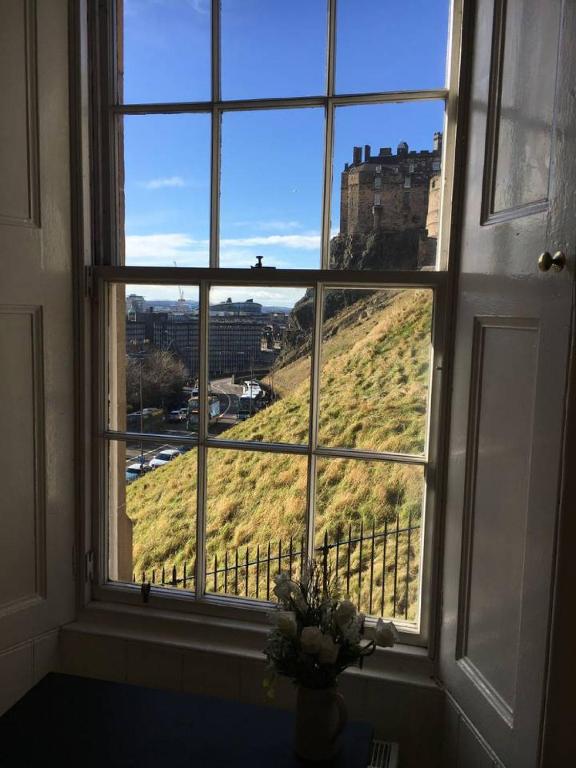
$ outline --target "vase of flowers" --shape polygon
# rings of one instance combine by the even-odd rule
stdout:
[[[362,666],[364,658],[374,653],[377,646],[391,647],[398,636],[393,623],[379,619],[371,639],[365,637],[365,618],[348,599],[340,599],[325,570],[312,561],[304,570],[299,581],[282,572],[276,576],[274,591],[279,603],[278,608],[272,615],[273,627],[269,633],[264,652],[268,660],[268,675],[263,684],[271,691],[276,675],[288,676],[298,686],[295,728],[295,750],[298,756],[306,761],[330,762],[340,750],[340,737],[346,722],[346,712],[343,699],[337,690],[338,675],[352,664]]]

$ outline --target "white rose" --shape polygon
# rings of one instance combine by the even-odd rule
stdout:
[[[337,659],[339,651],[339,646],[330,635],[323,634],[322,637],[322,641],[319,656],[320,663],[329,664],[335,663]]]
[[[323,637],[322,633],[318,627],[306,627],[302,630],[300,639],[302,650],[307,653],[314,654],[319,653],[322,647]]]
[[[364,618],[365,617],[361,614],[348,623],[342,630],[343,637],[350,643],[354,644],[359,642],[361,637]]]
[[[307,608],[307,604],[305,599],[299,587],[293,583],[291,590],[292,596],[294,602],[296,606],[301,612],[305,612]]]
[[[339,627],[342,628],[348,625],[356,615],[356,608],[352,602],[348,600],[341,601],[336,609],[335,616],[336,622]]]
[[[273,591],[277,598],[281,600],[288,600],[292,590],[293,583],[286,574],[281,573],[274,576],[275,586]]]
[[[393,622],[385,622],[380,618],[377,623],[374,634],[374,640],[376,644],[381,647],[392,647],[398,639],[398,632]]]
[[[279,611],[276,615],[276,625],[281,634],[289,638],[294,638],[297,633],[297,625],[294,613],[289,611]]]

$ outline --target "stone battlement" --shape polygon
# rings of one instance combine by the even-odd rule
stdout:
[[[412,151],[404,140],[399,143],[394,154],[391,147],[381,147],[377,155],[373,155],[370,146],[354,147],[352,164],[346,163],[341,179],[340,234],[345,235],[366,234],[375,230],[398,232],[409,230],[421,230],[424,234],[430,220],[429,209],[430,194],[437,196],[436,187],[431,191],[431,180],[439,176],[441,168],[442,134],[436,131],[433,138],[433,150]],[[434,200],[434,209],[438,209],[438,201]]]

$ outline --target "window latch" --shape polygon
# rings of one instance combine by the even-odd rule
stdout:
[[[250,269],[255,270],[253,269],[266,270],[274,270],[277,268],[273,266],[264,266],[262,263],[262,259],[265,258],[261,255],[257,255],[256,257],[257,261],[257,264],[250,267]]]
[[[92,266],[86,266],[84,273],[84,294],[87,299],[91,301],[94,297],[94,272]]]
[[[85,553],[85,581],[92,583],[94,580],[94,554],[93,549]]]

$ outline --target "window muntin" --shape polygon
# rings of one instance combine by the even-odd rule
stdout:
[[[282,570],[288,570],[292,559],[292,573],[302,561],[301,552],[305,551],[307,510],[308,470],[308,458],[302,455],[215,448],[208,451],[207,472],[206,533],[206,590],[213,593],[268,600],[274,586],[273,577],[281,564]],[[240,562],[240,571],[235,565]]]
[[[418,621],[425,489],[425,468],[420,465],[330,457],[317,459],[315,538],[316,548],[328,547],[328,560],[341,590],[368,615],[379,615],[413,624]]]
[[[160,3],[155,0],[123,0],[117,4],[118,34],[119,45],[118,64],[124,102],[130,103],[168,102],[208,100],[210,96],[211,54],[211,10],[209,0],[199,0],[195,2],[183,2],[179,0],[168,0]]]
[[[109,356],[107,361],[108,383],[108,427],[123,432],[190,437],[189,426],[194,417],[187,404],[199,377],[199,286],[154,285],[156,286],[111,284],[108,291]],[[144,296],[153,294],[155,300],[149,301]]]
[[[430,368],[433,296],[430,290],[361,289],[357,290],[331,288],[324,291],[324,299],[318,411],[319,415],[318,442],[321,447],[352,449],[385,453],[425,455]]]
[[[270,593],[270,576],[280,567],[296,572],[304,551],[329,560],[340,571],[341,587],[367,614],[381,609],[413,632],[419,625],[424,532],[426,523],[424,481],[429,463],[426,422],[435,308],[431,289],[316,283],[307,289],[281,288],[299,307],[308,300],[319,314],[309,352],[289,358],[273,374],[288,386],[278,390],[279,400],[219,430],[213,428],[222,412],[212,414],[215,381],[208,376],[211,346],[196,342],[201,361],[197,386],[191,379],[185,424],[164,425],[162,433],[105,434],[109,453],[109,529],[120,533],[108,540],[117,550],[110,554],[109,575],[112,580],[153,582],[155,586],[199,591],[197,596],[226,596],[265,601]],[[209,327],[212,313],[225,313],[228,302],[214,302],[235,288],[201,281],[198,315]],[[120,473],[144,457],[151,469],[134,478]],[[262,276],[260,285],[246,282],[237,288],[241,295],[269,289]],[[177,451],[178,473],[164,455],[171,450]],[[366,375],[352,401],[350,396],[364,367]],[[118,459],[118,445],[130,444],[132,451]],[[194,570],[199,546],[202,550],[201,574]],[[192,497],[201,505],[196,528]],[[110,284],[107,290],[117,297],[122,286]],[[255,380],[251,372],[242,385],[252,388]],[[331,413],[338,393],[339,420]],[[411,365],[419,372],[406,377],[405,366]],[[234,302],[238,311],[254,302]],[[334,321],[345,328],[334,335]],[[336,440],[330,441],[334,425],[338,426]],[[191,295],[193,285],[178,288]],[[362,402],[363,384],[370,390]],[[155,524],[159,539],[150,536]],[[138,286],[144,292],[158,287]],[[371,402],[380,392],[383,401]]]
[[[109,467],[108,482],[108,513],[106,519],[108,546],[108,579],[121,582],[148,582],[156,586],[193,591],[195,586],[196,481],[197,471],[195,458],[197,449],[189,444],[176,444],[135,437],[126,440],[112,439],[105,444]],[[150,488],[159,481],[162,488],[161,499],[156,498]]]
[[[211,288],[210,297],[208,349],[209,401],[208,434],[223,440],[250,441],[307,445],[309,441],[309,428],[312,328],[297,320],[314,312],[315,292],[311,289],[259,285],[255,286],[219,286]],[[273,405],[275,419],[269,417]]]
[[[120,126],[120,134],[123,140],[123,167],[121,177],[124,185],[119,185],[121,208],[119,214],[124,236],[119,238],[120,260],[128,266],[206,267],[209,263],[210,211],[210,117],[205,114],[148,114],[144,115],[125,115]],[[180,147],[176,154],[174,146]]]
[[[221,49],[222,95],[224,99],[251,99],[255,98],[308,96],[325,92],[325,81],[326,33],[327,19],[326,9],[323,3],[306,0],[293,0],[287,3],[271,3],[267,0],[221,0]]]
[[[345,93],[395,91],[442,87],[445,82],[445,56],[450,0],[408,0],[402,3],[384,2],[380,0],[338,0],[336,22],[336,93]]]
[[[419,269],[437,266],[439,187],[433,186],[440,173],[445,104],[439,100],[420,100],[401,103],[369,104],[340,106],[335,109],[331,213],[330,268],[353,270]],[[358,146],[358,136],[364,136],[363,146]]]
[[[201,283],[200,318],[201,337],[207,342],[209,325],[208,292],[213,281],[242,285],[249,284],[239,270],[220,271],[219,247],[221,176],[221,145],[222,119],[226,112],[306,107],[322,107],[325,118],[324,128],[322,204],[321,267],[326,270],[330,265],[330,242],[335,233],[330,227],[332,184],[332,167],[334,155],[335,116],[339,108],[403,101],[396,93],[365,93],[354,96],[339,96],[335,93],[336,31],[337,3],[329,3],[326,93],[301,100],[279,96],[279,100],[254,102],[221,102],[220,75],[221,65],[219,23],[212,23],[212,101],[189,103],[155,103],[154,99],[136,106],[123,105],[110,94],[111,118],[117,121],[118,151],[121,147],[121,132],[118,127],[122,114],[204,113],[211,118],[211,198],[209,252],[211,269],[174,270],[169,267],[153,269],[155,282],[165,285],[186,284],[192,279]],[[312,369],[310,443],[306,446],[291,446],[288,452],[307,456],[309,487],[316,482],[318,461],[326,459],[349,459],[346,448],[324,448],[318,445],[318,414],[322,320],[320,314],[315,312]],[[207,348],[206,342],[200,355],[199,393],[201,404],[197,455],[198,477],[197,488],[198,510],[196,531],[202,541],[205,537],[207,461],[212,450],[223,447],[216,437],[209,437],[207,426],[209,406]],[[386,273],[366,272],[363,287],[396,289],[414,286],[433,288],[435,295],[434,316],[443,315],[444,275],[438,272],[425,275],[417,270],[400,278],[396,269],[386,278]],[[151,272],[123,266],[123,247],[121,243],[101,259],[101,263],[114,262],[119,266],[95,271],[101,280],[120,279],[126,283],[150,278]],[[358,461],[396,461],[403,466],[419,465],[427,476],[429,463],[436,460],[437,425],[433,414],[432,430],[425,455],[415,459],[402,455],[359,453]],[[424,629],[424,640],[429,613],[428,599],[430,586],[428,581],[417,588],[425,595],[405,627],[413,632]],[[196,598],[202,600],[208,595],[207,582],[208,564],[204,548],[200,545],[196,562]],[[424,90],[406,95],[406,100],[420,104],[436,99],[446,100],[449,92],[436,86],[434,90]],[[310,270],[310,284],[320,294],[334,287],[330,282],[330,273]],[[309,553],[314,550],[314,528],[315,508],[308,495],[306,547]],[[429,548],[425,527],[430,525],[432,492],[425,494],[426,513],[422,521],[422,550]],[[266,283],[289,284],[288,274],[282,270],[266,273]],[[287,453],[282,444],[262,444],[257,450],[272,454]],[[436,353],[440,352],[438,325],[433,322],[432,345]],[[229,443],[228,449],[242,451],[252,450],[251,443]],[[121,434],[104,430],[105,440],[117,441]],[[260,274],[251,284],[262,284],[264,275]],[[113,182],[112,198],[119,197]],[[324,306],[321,297],[317,301],[317,308]],[[337,286],[350,288],[337,279]],[[217,11],[219,4],[213,1],[212,9]],[[445,268],[446,256],[439,261]],[[342,277],[350,273],[342,270]]]
[[[263,265],[287,269],[319,268],[321,260],[322,190],[322,170],[324,114],[321,108],[261,110],[225,112],[222,117],[221,141],[219,221],[220,225],[219,262],[221,267],[248,267],[256,264],[256,255],[263,255]],[[277,136],[285,137],[278,143]]]

